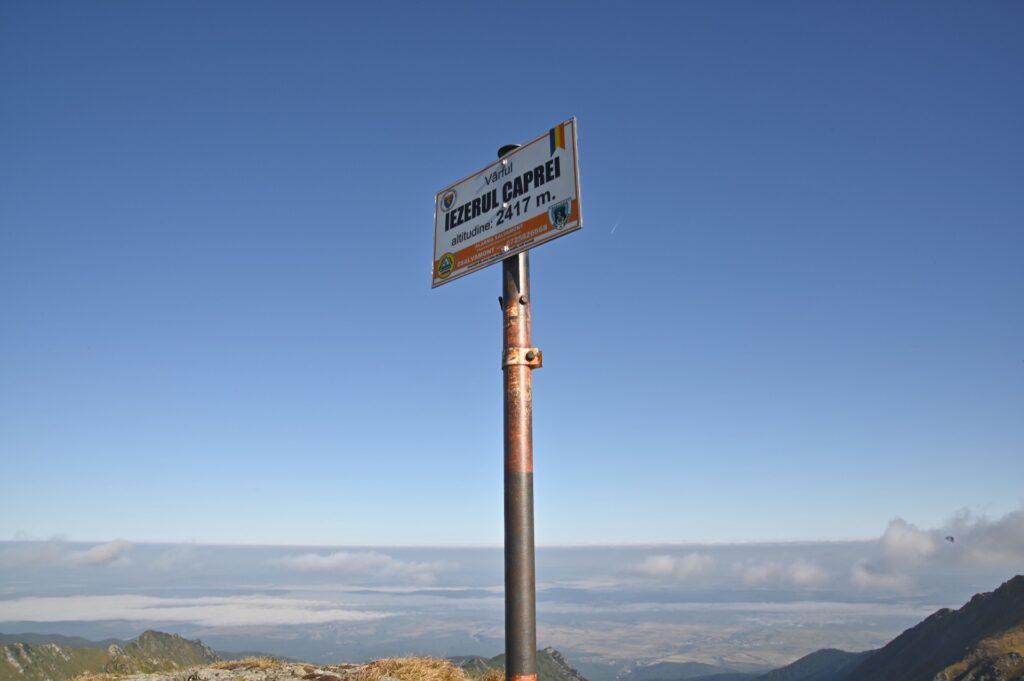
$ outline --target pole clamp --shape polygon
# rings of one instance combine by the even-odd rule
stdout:
[[[512,365],[524,365],[534,369],[538,369],[542,367],[542,353],[538,348],[524,347],[513,347],[505,349],[502,359],[502,369]]]

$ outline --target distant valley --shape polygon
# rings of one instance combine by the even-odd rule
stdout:
[[[694,662],[664,662],[626,667],[618,672],[617,681],[1024,681],[1024,576],[1016,576],[991,593],[978,594],[958,610],[941,609],[878,649],[857,653],[825,648],[765,674]],[[0,681],[66,681],[84,675],[106,674],[129,679],[133,674],[154,673],[179,680],[180,671],[220,664],[216,679],[222,679],[224,670],[245,669],[245,664],[217,663],[233,654],[217,653],[200,641],[148,630],[131,641],[112,639],[94,642],[83,638],[29,633],[0,635]],[[539,681],[587,681],[586,676],[557,651],[548,647],[538,653]],[[494,678],[503,668],[503,655],[490,658],[475,656],[453,657],[446,664],[466,678]],[[344,669],[360,669],[366,680],[373,681],[364,667],[350,665]],[[331,673],[340,681],[345,681],[337,670]]]

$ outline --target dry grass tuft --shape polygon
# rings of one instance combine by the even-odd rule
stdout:
[[[116,681],[125,677],[125,674],[101,673],[92,673],[86,672],[74,678],[74,681]]]
[[[936,678],[945,674],[945,678],[959,678],[966,675],[970,672],[977,672],[989,663],[1000,668],[1006,674],[1006,678],[1020,678],[1016,675],[1024,672],[1024,663],[1019,656],[1024,650],[1024,626],[1018,626],[996,636],[982,641],[968,656],[943,670]]]
[[[431,658],[416,657],[414,658],[399,658],[375,660],[356,670],[347,677],[345,681],[379,681],[383,677],[390,677],[404,681],[468,681],[462,670],[452,665],[449,661]]]
[[[251,657],[240,660],[224,661],[215,662],[211,666],[216,669],[228,670],[247,669],[266,669],[275,668],[281,666],[282,662],[272,657]]]

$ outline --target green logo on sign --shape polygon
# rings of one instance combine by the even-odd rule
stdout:
[[[454,256],[450,253],[446,253],[439,260],[437,268],[437,276],[443,279],[448,277],[452,272],[454,268],[455,262]]]

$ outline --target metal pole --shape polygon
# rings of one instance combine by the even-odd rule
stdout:
[[[532,369],[541,367],[539,350],[531,347],[529,252],[523,252],[505,259],[502,263],[503,367],[504,399],[504,468],[505,580],[505,681],[537,681],[536,636],[534,518],[533,507],[532,388]],[[498,150],[499,159],[519,145],[507,145]]]

